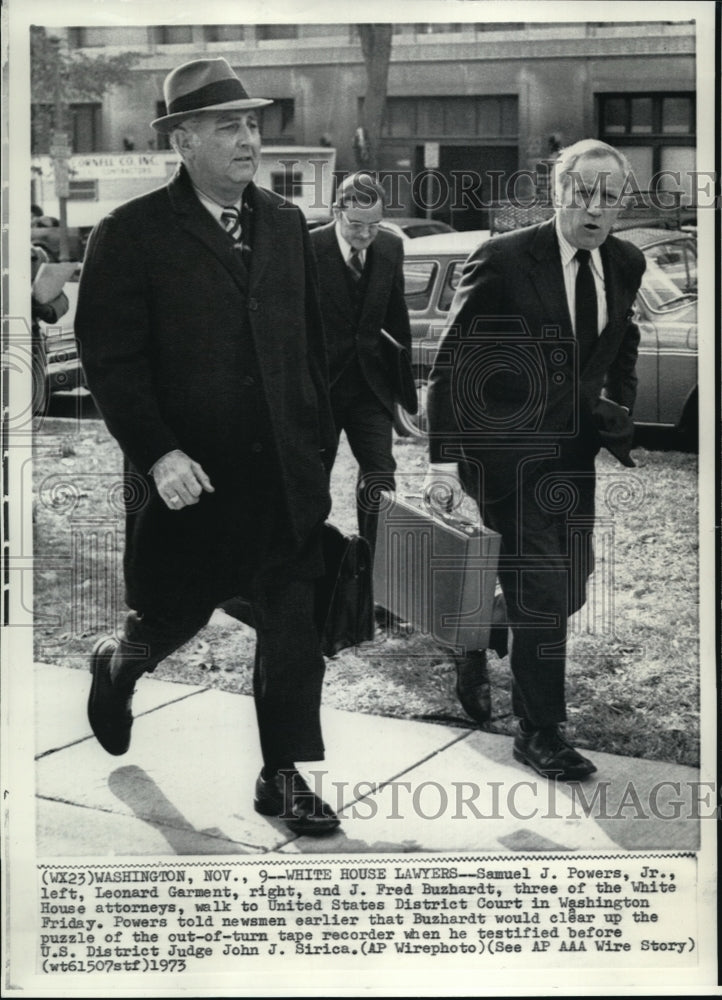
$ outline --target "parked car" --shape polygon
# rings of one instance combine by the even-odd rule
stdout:
[[[647,268],[634,306],[641,336],[637,370],[639,381],[634,417],[637,425],[673,429],[688,447],[696,442],[698,404],[697,341],[697,242],[695,231],[646,228],[625,229],[620,236],[641,248],[647,260]],[[492,237],[489,231],[479,230],[419,238],[406,246],[404,268],[406,297],[412,329],[412,357],[419,399],[419,410],[415,417],[398,408],[395,423],[398,434],[422,438],[426,436],[426,394],[428,377],[465,260],[483,242]]]
[[[455,233],[454,229],[446,223],[432,219],[405,217],[395,217],[381,220],[381,227],[396,234],[405,240],[412,239],[445,233]],[[309,230],[325,225],[333,221],[333,216],[325,218],[307,218],[307,225]]]
[[[38,323],[40,339],[33,344],[33,379],[33,408],[36,413],[44,413],[51,393],[75,389],[86,385],[74,333],[74,322],[78,290],[78,274],[77,274],[65,283],[63,290],[68,299],[69,307],[64,316],[55,324]]]
[[[456,232],[453,227],[442,221],[433,219],[412,217],[391,217],[382,221],[381,227],[395,233],[404,239],[416,239],[439,234]]]

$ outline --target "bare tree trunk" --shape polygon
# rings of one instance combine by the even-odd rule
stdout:
[[[378,150],[386,100],[393,28],[392,24],[359,24],[358,28],[367,77],[367,87],[360,119],[360,126],[363,132],[354,143],[358,166],[376,170],[378,163]]]

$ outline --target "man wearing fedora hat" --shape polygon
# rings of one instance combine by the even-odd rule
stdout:
[[[250,96],[225,59],[199,59],[171,71],[164,84],[167,113],[151,125],[168,136],[182,163],[167,186],[118,207],[97,225],[88,244],[75,322],[89,388],[125,456],[127,509],[124,565],[128,614],[120,638],[102,638],[93,649],[88,714],[96,738],[111,755],[128,750],[132,723],[131,700],[137,679],[198,632],[219,604],[241,595],[252,604],[257,640],[253,681],[263,765],[256,784],[255,807],[262,814],[281,816],[295,833],[322,834],[339,826],[337,816],[305,785],[295,763],[323,759],[320,708],[324,663],[313,618],[313,582],[324,570],[319,535],[330,507],[328,472],[335,446],[315,268],[303,216],[296,207],[253,183],[261,148],[257,109],[271,101]]]

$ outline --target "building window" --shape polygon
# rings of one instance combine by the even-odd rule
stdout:
[[[264,142],[289,143],[294,143],[295,106],[293,98],[274,98],[274,103],[258,110],[261,131]]]
[[[695,169],[696,132],[695,127],[695,96],[689,93],[639,93],[632,94],[615,93],[597,95],[600,138],[621,149],[630,160],[639,190],[648,189],[655,174],[661,171],[678,171],[683,175]],[[687,179],[687,193],[682,195],[682,204],[688,204],[691,198],[692,187]],[[673,183],[673,178],[667,178],[668,183]]]
[[[384,137],[403,137],[414,135],[417,131],[417,109],[418,101],[414,98],[400,98],[387,98],[385,110],[385,117],[382,129]]]
[[[184,44],[191,43],[193,39],[193,27],[190,25],[158,25],[153,27],[153,40],[155,44],[163,45]]]
[[[71,200],[80,201],[98,201],[97,180],[93,179],[87,180],[71,180],[69,182],[69,196]]]
[[[72,153],[84,153],[98,151],[101,147],[100,135],[101,131],[101,103],[76,103],[66,107],[65,128],[69,135]],[[49,153],[51,135],[55,128],[55,109],[53,104],[33,104],[31,110],[31,119],[32,151],[35,156]]]
[[[287,24],[266,24],[266,25],[256,25],[256,34],[257,40],[262,41],[292,40],[298,38],[298,26]]]
[[[515,139],[518,134],[518,102],[516,96],[503,95],[491,97],[421,97],[417,98],[393,97],[387,99],[382,135],[387,138],[426,136],[462,138],[466,137]]]
[[[415,28],[416,34],[456,33],[462,30],[463,25],[459,23],[432,22],[430,23],[416,23]]]
[[[73,49],[87,46],[87,29],[84,27],[69,27],[67,30],[67,40],[69,48]]]
[[[529,26],[524,22],[498,22],[494,23],[476,23],[474,26],[477,32],[509,31],[526,29]],[[565,27],[567,23],[562,23]],[[550,26],[546,23],[545,27]]]
[[[271,186],[273,191],[284,198],[291,199],[295,197],[301,197],[303,193],[303,178],[301,173],[288,170],[271,172]]]
[[[204,42],[227,42],[244,41],[244,25],[207,25],[203,27]]]
[[[101,104],[74,104],[70,106],[70,115],[71,125],[70,129],[72,150],[76,153],[94,152],[100,150],[100,134]]]

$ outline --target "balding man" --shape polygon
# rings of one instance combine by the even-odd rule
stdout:
[[[630,314],[646,263],[639,249],[609,234],[622,208],[630,167],[622,153],[597,140],[584,140],[561,152],[555,170],[556,218],[542,224],[506,234],[485,243],[467,260],[431,377],[428,404],[431,464],[426,488],[437,503],[452,506],[460,501],[461,485],[477,500],[484,523],[502,536],[499,577],[509,615],[513,710],[519,721],[513,756],[547,777],[571,780],[587,778],[597,767],[572,746],[560,727],[566,718],[565,681],[567,618],[582,606],[593,561],[591,534],[594,516],[595,456],[603,444],[629,466],[639,333]],[[478,687],[486,682],[486,659],[478,655],[466,661]]]

